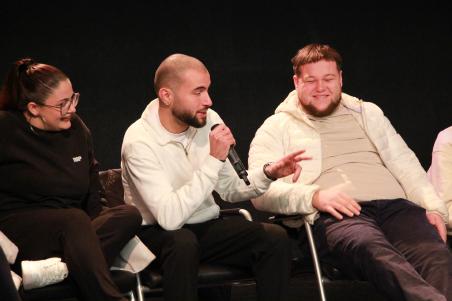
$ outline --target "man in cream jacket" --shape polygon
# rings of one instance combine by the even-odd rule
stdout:
[[[240,267],[254,272],[257,284],[258,300],[286,300],[291,257],[290,241],[282,227],[251,222],[242,219],[219,220],[219,208],[212,196],[214,189],[226,201],[241,201],[256,197],[265,192],[273,180],[293,174],[293,180],[297,179],[300,173],[299,163],[303,151],[297,151],[271,164],[264,164],[248,172],[250,185],[245,184],[237,175],[227,157],[231,145],[235,144],[234,138],[217,113],[210,109],[212,102],[208,93],[210,75],[203,63],[192,57],[180,54],[174,54],[165,59],[158,68],[155,75],[154,84],[158,99],[154,100],[147,106],[140,119],[131,125],[125,134],[122,149],[122,164],[125,201],[136,206],[141,213],[145,224],[138,235],[157,257],[152,265],[163,269],[164,300],[197,300],[197,278],[199,261]]]
[[[249,155],[249,167],[254,168],[301,147],[313,159],[302,162],[302,173],[297,182],[293,183],[284,178],[274,182],[266,193],[254,199],[253,203],[258,209],[283,214],[303,214],[312,223],[318,240],[323,242],[320,246],[321,251],[328,251],[328,259],[348,274],[370,280],[389,300],[450,300],[450,274],[451,256],[444,242],[446,238],[445,223],[449,216],[444,203],[435,192],[415,155],[396,132],[381,110],[376,105],[342,93],[342,61],[339,53],[328,45],[312,44],[299,50],[293,60],[295,91],[291,92],[259,129],[252,142]],[[301,225],[292,221],[291,226]]]
[[[428,172],[429,178],[439,195],[446,203],[449,214],[449,218],[447,228],[450,235],[452,232],[452,159],[452,126],[441,131],[438,135],[435,141],[432,153],[432,162]]]

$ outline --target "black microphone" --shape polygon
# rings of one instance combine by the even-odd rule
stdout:
[[[231,145],[229,150],[228,153],[228,158],[234,169],[238,175],[246,184],[246,185],[250,185],[248,178],[247,179],[248,174],[244,165],[240,159],[236,151],[235,150],[234,145]],[[211,131],[212,130],[217,126],[220,124],[215,124],[211,127]]]

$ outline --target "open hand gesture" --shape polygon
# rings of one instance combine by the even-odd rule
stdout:
[[[293,174],[292,181],[296,182],[300,175],[301,171],[301,166],[297,163],[303,160],[310,160],[312,157],[302,156],[305,150],[300,150],[285,156],[279,160],[265,167],[265,172],[268,177],[276,179],[284,177]]]

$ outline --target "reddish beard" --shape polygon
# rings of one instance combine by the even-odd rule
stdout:
[[[319,110],[313,105],[311,104],[305,105],[300,102],[300,104],[305,112],[313,116],[318,117],[322,117],[330,115],[337,108],[340,103],[340,97],[337,98],[332,100],[328,106],[325,109]]]

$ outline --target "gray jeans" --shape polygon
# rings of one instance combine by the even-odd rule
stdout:
[[[402,199],[376,200],[361,203],[361,214],[352,218],[346,217],[341,221],[328,214],[322,213],[320,217],[315,223],[314,231],[320,252],[326,254],[324,259],[332,263],[342,271],[352,277],[368,280],[374,284],[381,293],[391,300],[447,300],[452,300],[451,291],[451,271],[452,257],[447,246],[441,239],[435,228],[427,221],[425,209],[409,201]]]

